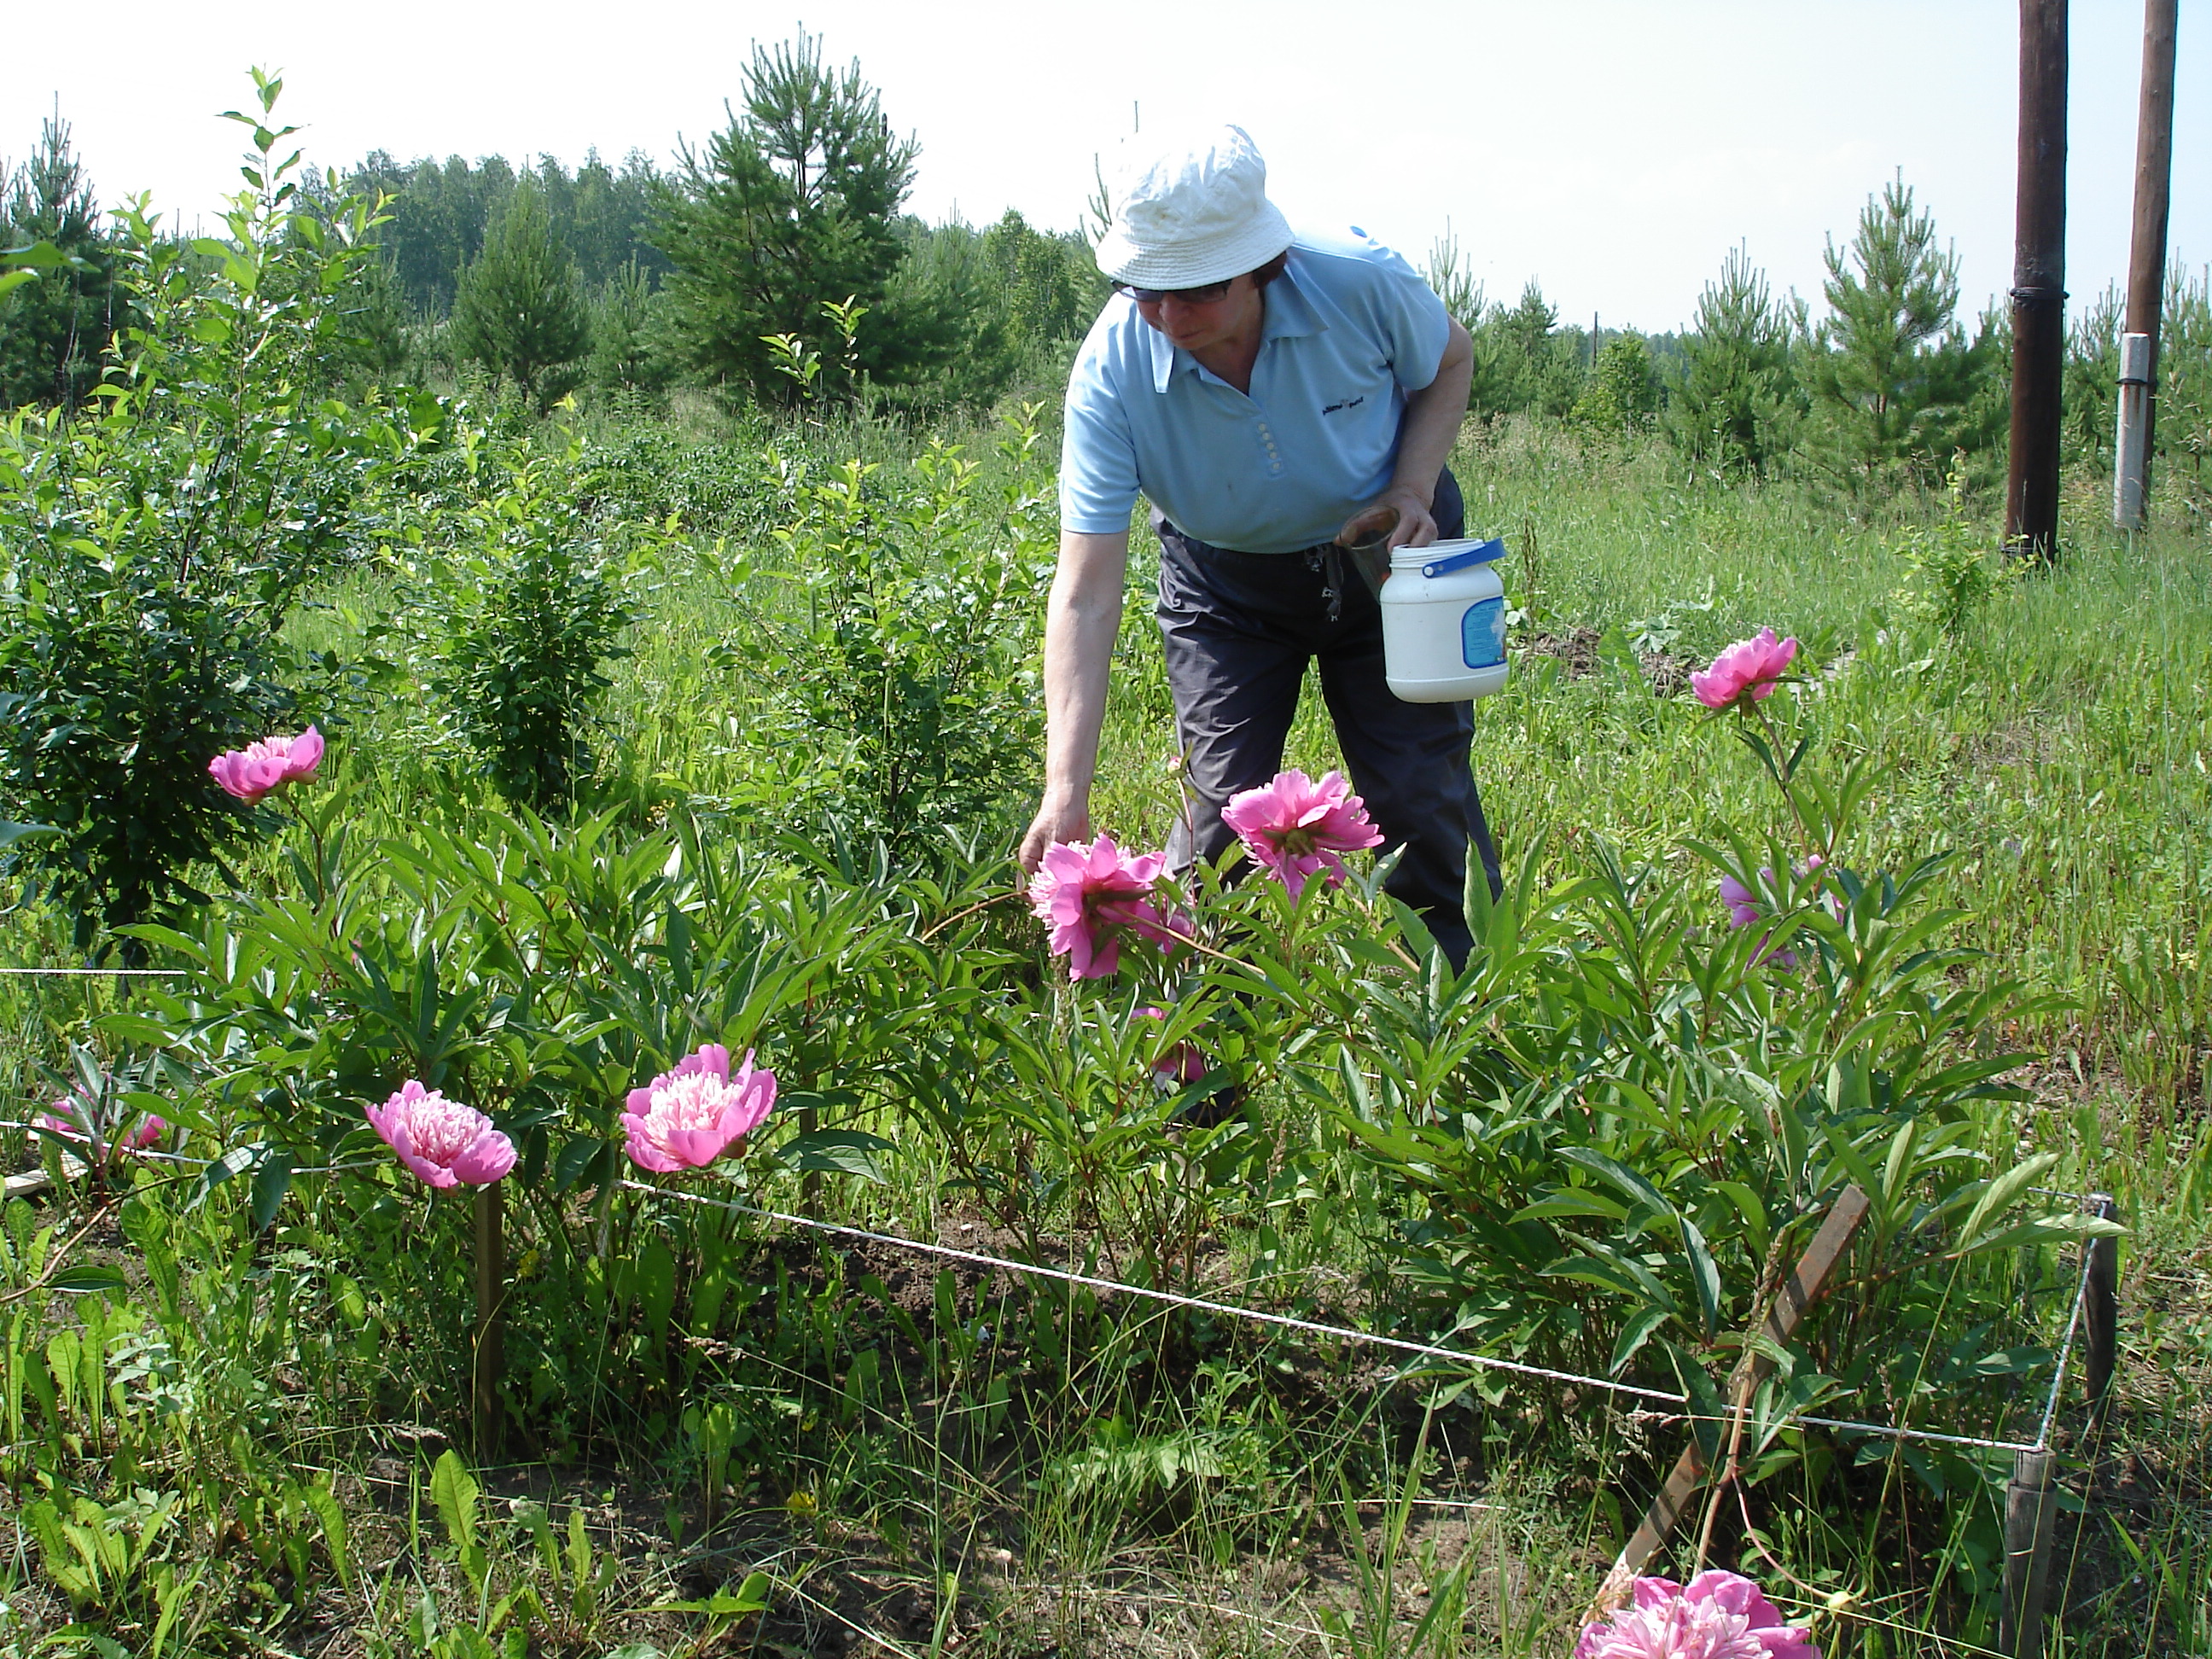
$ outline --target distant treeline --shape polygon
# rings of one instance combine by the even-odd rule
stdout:
[[[680,384],[707,387],[731,403],[788,410],[853,405],[915,414],[987,404],[1015,388],[1045,399],[1109,292],[1089,251],[1109,204],[1093,200],[1085,233],[1039,230],[1012,210],[989,226],[928,225],[905,211],[916,149],[895,136],[857,62],[838,69],[806,34],[755,53],[728,125],[665,167],[634,151],[616,167],[591,153],[573,172],[557,160],[365,158],[328,187],[386,202],[377,258],[363,264],[351,342],[333,373],[365,380],[444,385],[484,378],[543,408],[571,392],[652,401]],[[1565,325],[1533,281],[1511,305],[1488,300],[1449,237],[1429,251],[1425,274],[1475,339],[1474,419],[1532,415],[1597,437],[1663,437],[1693,471],[1721,476],[1808,471],[1857,486],[1887,480],[1987,482],[2002,467],[2011,343],[2002,310],[1961,318],[1957,258],[1900,180],[1869,198],[1848,241],[1828,244],[1820,302],[1772,293],[1764,274],[1735,253],[1702,293],[1690,330],[1659,336]],[[0,246],[50,241],[79,260],[0,297],[0,406],[81,399],[118,325],[112,245],[61,123],[47,122],[30,161],[0,171]],[[2156,437],[2162,462],[2204,489],[2212,444],[2212,294],[2177,270],[2168,288]],[[2075,319],[2068,374],[2068,438],[2075,459],[2103,465],[2110,449],[2119,306],[2108,294]]]
[[[550,233],[565,249],[578,279],[588,291],[599,289],[635,266],[657,288],[673,267],[651,239],[661,176],[650,158],[634,150],[613,170],[592,150],[573,174],[550,155],[519,169],[498,155],[481,159],[473,166],[463,156],[400,162],[377,150],[343,175],[347,191],[390,198],[390,221],[379,233],[397,295],[414,313],[439,320],[451,315],[461,274],[481,256],[489,228],[505,211],[519,182],[526,179],[541,198]]]

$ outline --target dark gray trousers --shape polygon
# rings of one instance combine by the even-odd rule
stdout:
[[[1317,549],[1288,555],[1255,555],[1220,549],[1188,537],[1156,513],[1153,520],[1163,545],[1158,611],[1182,751],[1188,813],[1169,838],[1170,868],[1217,857],[1237,838],[1219,815],[1232,793],[1267,784],[1279,769],[1308,661],[1318,660],[1322,688],[1353,785],[1385,839],[1382,851],[1405,847],[1386,890],[1419,911],[1455,965],[1463,965],[1473,942],[1463,919],[1466,854],[1472,838],[1495,895],[1502,890],[1498,862],[1470,769],[1472,703],[1406,703],[1387,690],[1379,604],[1349,562]],[[1448,469],[1440,477],[1433,511],[1442,538],[1464,534],[1464,510],[1458,485]]]

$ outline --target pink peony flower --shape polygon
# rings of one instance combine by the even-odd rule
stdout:
[[[1152,1067],[1156,1083],[1168,1091],[1201,1079],[1207,1069],[1206,1056],[1195,1043],[1183,1040],[1154,1060]],[[1166,1019],[1165,1010],[1149,1006],[1138,1007],[1133,1012],[1136,1018]]]
[[[1724,874],[1719,880],[1719,894],[1729,913],[1731,927],[1741,929],[1752,926],[1764,915],[1765,908],[1763,894],[1755,892],[1732,876]],[[1793,968],[1797,962],[1794,952],[1787,950],[1768,951],[1770,935],[1761,939],[1753,958],[1754,965],[1769,960],[1784,968]],[[1796,869],[1801,880],[1823,866],[1823,858],[1815,853]],[[1841,899],[1832,892],[1826,901],[1832,915],[1841,921],[1844,909]],[[1772,866],[1761,866],[1759,876],[1763,889],[1771,889],[1776,880]]]
[[[1698,700],[1710,708],[1720,710],[1768,697],[1799,650],[1795,637],[1778,641],[1771,628],[1764,628],[1757,636],[1734,644],[1723,650],[1707,670],[1690,674],[1690,686]]]
[[[1584,1628],[1573,1659],[1820,1659],[1806,1631],[1784,1623],[1780,1613],[1752,1581],[1723,1571],[1700,1573],[1686,1588],[1663,1578],[1639,1577],[1635,1581],[1632,1604]]]
[[[246,803],[256,803],[272,792],[314,775],[325,750],[325,742],[313,725],[297,738],[270,737],[251,744],[246,750],[228,751],[210,761],[208,770],[225,792]]]
[[[1166,862],[1164,852],[1131,855],[1117,847],[1109,836],[1102,833],[1092,843],[1060,842],[1048,848],[1030,885],[1033,913],[1051,928],[1050,946],[1054,954],[1068,956],[1071,979],[1103,978],[1118,969],[1121,933],[1130,932],[1172,949],[1183,937],[1172,921],[1163,916],[1151,897]]]
[[[1753,925],[1762,911],[1758,896],[1734,877],[1724,874],[1720,879],[1719,886],[1721,896],[1730,915],[1731,927],[1739,929]],[[1771,867],[1762,868],[1761,876],[1771,882],[1772,875]]]
[[[411,1171],[432,1187],[443,1189],[460,1184],[487,1185],[505,1177],[516,1162],[516,1150],[507,1137],[495,1128],[487,1115],[424,1088],[418,1080],[410,1079],[380,1109],[371,1104],[364,1109],[368,1122]]]
[[[768,1116],[775,1102],[777,1082],[772,1072],[755,1069],[750,1050],[734,1079],[731,1076],[729,1050],[719,1044],[708,1044],[679,1062],[672,1071],[657,1076],[649,1086],[631,1090],[623,1117],[628,1154],[639,1167],[660,1174],[704,1167],[723,1156]]]
[[[52,1103],[52,1109],[35,1119],[35,1127],[68,1141],[99,1146],[101,1136],[93,1112],[83,1106],[75,1097],[65,1097]],[[144,1116],[132,1130],[117,1134],[105,1147],[105,1156],[146,1151],[156,1146],[170,1128],[164,1119],[150,1114]]]
[[[1340,854],[1378,846],[1384,838],[1368,819],[1360,798],[1352,794],[1341,774],[1333,770],[1315,783],[1300,769],[1282,770],[1267,786],[1237,793],[1222,811],[1223,820],[1237,832],[1251,854],[1297,896],[1310,877],[1327,867],[1329,887],[1340,885],[1346,875]]]

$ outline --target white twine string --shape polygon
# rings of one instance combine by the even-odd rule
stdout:
[[[617,1183],[626,1188],[1013,1273],[1045,1278],[1267,1324],[1543,1379],[1687,1406],[1686,1397],[1600,1378],[1402,1340],[1356,1328],[1319,1322],[971,1251],[626,1179]],[[1906,1427],[1798,1414],[1791,1421],[1903,1440],[1964,1445],[1996,1450],[2042,1450],[2045,1444],[1937,1432]],[[1732,1421],[1733,1413],[1711,1415],[1686,1412],[1659,1414],[1682,1422]],[[2063,1385],[2064,1351],[2045,1413],[2045,1436]],[[2075,1312],[2078,1318],[2081,1297],[2077,1294]]]
[[[625,1188],[1030,1277],[1042,1278],[1243,1320],[1527,1376],[1687,1407],[1686,1396],[1601,1378],[1241,1306],[869,1230],[626,1179],[617,1183]],[[2045,1451],[2085,1303],[2090,1257],[2085,1241],[2081,1273],[2035,1442],[2026,1443],[1799,1413],[1791,1422],[1896,1439],[2013,1451]],[[294,1176],[359,1172],[385,1167],[384,1159],[350,1164],[295,1168]],[[205,1169],[220,1161],[144,1148],[127,1155]],[[1649,1414],[1685,1422],[1733,1420],[1734,1412],[1715,1416],[1686,1412]],[[40,1125],[0,1119],[0,1127],[34,1132]],[[2084,1203],[2102,1194],[2081,1194]]]
[[[1684,1395],[1209,1300],[1036,1264],[1024,1263],[951,1247],[790,1214],[626,1179],[617,1183],[626,1188],[744,1213],[985,1267],[1085,1286],[1253,1322],[1386,1347],[1402,1352],[1679,1405],[1688,1404]]]
[[[171,970],[137,969],[0,967],[0,976],[109,976],[124,977],[143,976],[185,976],[196,970],[180,969]]]

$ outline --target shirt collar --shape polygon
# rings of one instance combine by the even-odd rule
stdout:
[[[1328,326],[1297,283],[1294,272],[1289,267],[1267,287],[1263,319],[1263,350],[1267,342],[1324,332]],[[1176,347],[1164,333],[1140,321],[1150,352],[1155,392],[1164,394],[1179,367],[1195,372],[1200,367],[1195,359]]]

